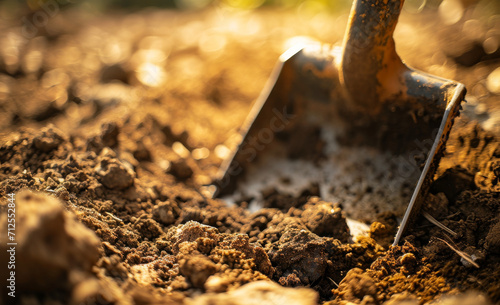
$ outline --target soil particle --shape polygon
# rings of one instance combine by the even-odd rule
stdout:
[[[102,257],[97,264],[97,266],[102,268],[106,271],[106,275],[110,276],[114,278],[118,278],[122,280],[122,281],[127,279],[128,277],[128,271],[127,267],[121,260],[120,256],[118,255],[112,255],[108,257]]]
[[[138,141],[134,150],[133,151],[133,157],[139,161],[151,161],[152,159],[151,152],[148,148],[142,141]]]
[[[222,292],[236,288],[246,283],[258,280],[269,279],[267,275],[272,276],[274,269],[264,249],[258,245],[250,244],[248,236],[240,235],[221,234],[214,228],[191,221],[185,224],[170,228],[167,234],[168,248],[173,251],[179,264],[180,274],[188,280],[186,288],[192,287],[214,292]],[[173,281],[180,281],[179,276]]]
[[[257,242],[261,244],[266,248],[270,248],[276,242],[289,230],[308,230],[307,228],[299,218],[293,217],[289,217],[285,214],[277,213],[277,210],[267,209],[262,213],[268,213],[267,218],[272,220],[267,224],[266,228],[257,234]]]

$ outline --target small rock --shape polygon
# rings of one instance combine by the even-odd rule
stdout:
[[[321,238],[315,234],[307,230],[291,229],[282,235],[277,244],[277,249],[269,251],[269,256],[273,264],[276,268],[280,277],[284,277],[285,283],[288,276],[293,273],[300,279],[301,285],[307,285],[312,283],[319,279],[325,272],[327,265],[327,248],[329,245]]]
[[[399,258],[401,264],[404,266],[413,268],[417,263],[417,260],[414,254],[412,253],[406,253]]]
[[[216,228],[210,226],[204,225],[194,221],[190,221],[185,224],[173,228],[174,236],[171,236],[170,240],[174,240],[173,249],[175,255],[179,250],[179,245],[184,242],[193,242],[200,238],[208,238],[213,240],[217,240],[219,232]]]
[[[96,169],[97,174],[100,176],[100,182],[108,188],[113,189],[125,189],[133,185],[134,181],[134,172],[124,165],[117,159],[103,158]]]
[[[370,226],[370,237],[374,238],[372,236],[384,235],[389,231],[386,226],[382,223],[375,221]]]
[[[34,146],[38,149],[44,152],[48,152],[56,148],[65,141],[65,137],[63,133],[54,126],[50,125],[44,128],[43,127],[41,134],[34,137],[33,142]]]
[[[167,201],[159,204],[153,208],[152,212],[153,216],[154,219],[158,221],[167,226],[173,224],[179,216],[181,212],[180,208],[178,207],[177,203],[171,201]]]
[[[340,208],[332,203],[321,201],[313,203],[309,203],[304,206],[305,209],[302,215],[302,217],[305,221],[306,226],[314,233],[321,236],[333,237],[342,241],[347,242],[350,235],[346,220]]]

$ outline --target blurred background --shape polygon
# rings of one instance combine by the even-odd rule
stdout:
[[[123,9],[132,10],[147,7],[152,7],[182,9],[201,9],[212,6],[221,6],[244,10],[255,9],[261,7],[282,7],[286,8],[295,7],[323,9],[334,11],[340,9],[344,9],[350,5],[352,1],[346,0],[337,0],[333,1],[323,0],[141,0],[90,0],[86,1],[70,0],[29,0],[25,1],[13,0],[5,0],[1,2],[3,8],[16,9],[23,9],[27,7],[30,9],[35,10],[48,3],[56,2],[60,5],[68,4],[74,6],[79,6],[89,9],[105,11],[112,9]],[[473,5],[477,5],[482,6],[488,9],[499,8],[498,1],[490,0],[407,0],[405,5],[411,10],[421,10],[425,8],[435,9],[442,5],[448,7],[465,7]]]
[[[261,90],[280,54],[291,46],[313,40],[341,44],[352,0],[133,0],[122,1],[114,0],[2,0],[0,4],[0,128],[7,131],[24,126],[40,127],[50,122],[65,130],[88,130],[82,127],[100,126],[103,121],[125,117],[146,108],[163,122],[168,122],[176,133],[189,132],[192,146],[214,147],[235,133]],[[406,0],[395,34],[398,54],[412,67],[443,77],[463,82],[469,90],[464,112],[488,129],[500,128],[500,105],[500,0]]]
[[[14,17],[16,13],[23,13],[29,10],[36,10],[41,9],[45,6],[52,6],[55,4],[63,9],[72,8],[84,9],[96,12],[108,12],[114,10],[125,10],[130,11],[147,8],[163,8],[189,10],[197,10],[212,7],[221,7],[240,10],[251,10],[264,7],[285,8],[294,8],[301,11],[332,12],[348,9],[353,1],[347,0],[337,0],[333,1],[325,0],[141,0],[46,0],[4,0],[0,3],[2,10],[2,18]],[[448,11],[448,14],[454,13],[458,19],[465,9],[470,6],[477,6],[479,10],[493,14],[498,14],[500,7],[500,2],[493,0],[405,0],[405,10],[412,12],[419,12],[425,9],[439,9],[443,11]]]

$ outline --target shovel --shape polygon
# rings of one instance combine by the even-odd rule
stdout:
[[[320,196],[325,200],[339,202],[349,218],[368,223],[380,212],[393,212],[401,222],[393,245],[398,244],[408,227],[418,214],[425,198],[443,152],[447,138],[466,91],[461,83],[420,72],[405,65],[396,52],[393,34],[404,0],[354,0],[342,47],[319,43],[292,48],[282,54],[267,83],[241,128],[242,134],[240,143],[223,163],[215,183],[216,189],[213,196],[235,201],[251,198],[255,209],[262,203],[264,190],[270,188],[293,194],[313,183],[319,186]]]

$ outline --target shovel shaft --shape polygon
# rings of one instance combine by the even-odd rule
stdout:
[[[347,92],[349,99],[349,108],[371,114],[375,114],[381,109],[381,102],[396,94],[400,90],[402,81],[400,77],[404,72],[406,67],[396,53],[393,35],[404,0],[354,0],[343,44],[343,50],[340,68],[340,79]]]

